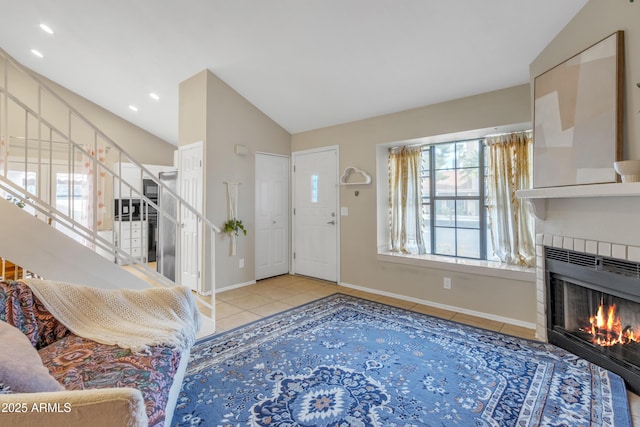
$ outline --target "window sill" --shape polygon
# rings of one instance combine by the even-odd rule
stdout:
[[[420,267],[446,270],[492,277],[502,278],[535,283],[536,277],[536,271],[534,267],[528,268],[503,264],[498,262],[478,260],[474,260],[459,258],[434,255],[423,255],[401,254],[386,252],[379,252],[376,258],[380,261],[395,263]]]

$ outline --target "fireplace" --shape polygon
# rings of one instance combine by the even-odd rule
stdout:
[[[575,354],[618,374],[624,378],[628,388],[636,393],[640,392],[640,263],[552,247],[545,247],[545,278],[547,302],[547,335],[548,341],[570,351]]]

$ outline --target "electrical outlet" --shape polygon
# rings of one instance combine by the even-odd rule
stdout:
[[[244,268],[244,258],[240,258],[239,261],[239,268]]]
[[[443,283],[444,289],[446,289],[450,290],[451,288],[451,278],[447,277],[444,277]]]

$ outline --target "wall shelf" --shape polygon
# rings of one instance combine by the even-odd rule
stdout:
[[[640,196],[640,182],[633,182],[631,183],[614,183],[583,185],[542,188],[516,191],[516,197],[522,199],[526,199],[530,204],[536,217],[541,220],[544,220],[546,215],[546,199],[553,199],[611,197],[627,197]]]
[[[340,179],[341,185],[356,185],[369,184],[371,183],[371,179],[370,175],[366,172],[356,167],[351,166],[346,168],[343,174]],[[359,175],[361,180],[353,182],[348,181],[351,174]]]

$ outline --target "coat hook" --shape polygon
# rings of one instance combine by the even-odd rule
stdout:
[[[359,190],[356,190],[354,193],[356,197],[359,196]]]

